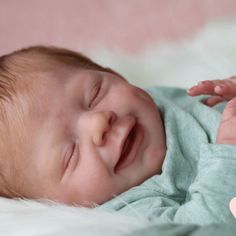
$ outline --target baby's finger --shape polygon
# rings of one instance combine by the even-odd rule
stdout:
[[[232,76],[230,77],[229,77],[225,80],[228,80],[234,83],[236,83],[236,76]]]
[[[230,100],[235,97],[236,97],[236,83],[224,83],[226,84],[217,85],[215,88],[215,93],[223,97],[224,99],[229,101]]]
[[[204,99],[204,104],[205,104],[211,107],[225,100],[221,97],[219,96],[213,96],[209,98],[208,97],[205,101]]]
[[[225,121],[235,116],[236,116],[236,98],[234,98],[228,102],[223,112],[222,119],[222,121]]]
[[[207,81],[202,81],[197,84],[198,85],[191,87],[188,91],[187,89],[187,93],[191,96],[196,96],[206,94],[211,95],[215,95],[215,93],[214,89],[216,85],[215,81],[205,80]]]

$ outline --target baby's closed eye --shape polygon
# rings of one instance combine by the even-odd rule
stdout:
[[[78,154],[77,149],[78,145],[75,143],[73,143],[68,149],[68,150],[64,158],[63,163],[63,168],[64,172],[71,171],[72,171],[72,168],[73,170],[78,160]]]

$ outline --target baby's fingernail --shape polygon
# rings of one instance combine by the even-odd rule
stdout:
[[[217,85],[215,88],[216,93],[217,92],[221,92],[225,87],[224,85]]]

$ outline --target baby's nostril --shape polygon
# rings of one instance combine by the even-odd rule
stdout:
[[[109,122],[108,120],[109,125],[113,124],[113,123],[116,119],[116,118],[115,114],[111,114],[110,118],[109,116]]]
[[[113,118],[114,119],[112,115],[109,119],[109,124],[110,126],[113,122]]]
[[[106,136],[106,132],[104,132],[102,136],[102,141],[104,141]]]
[[[102,136],[102,140],[101,138],[103,144],[107,143],[106,142],[107,136],[107,132],[104,132]]]

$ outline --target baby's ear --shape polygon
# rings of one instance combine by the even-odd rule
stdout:
[[[235,197],[230,201],[229,206],[230,210],[234,217],[236,218],[236,197]]]
[[[127,79],[126,79],[120,74],[112,69],[108,67],[106,67],[106,70],[111,73],[116,75],[121,78],[127,82],[128,82]]]

